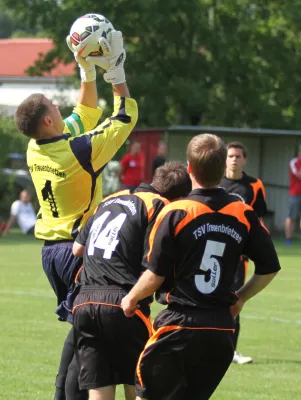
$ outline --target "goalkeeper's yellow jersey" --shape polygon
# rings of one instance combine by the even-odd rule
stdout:
[[[78,105],[71,116],[65,120],[65,133],[52,139],[36,140],[30,140],[27,152],[27,161],[39,201],[40,209],[35,229],[35,235],[38,239],[55,240],[74,239],[82,226],[102,199],[102,187],[101,172],[125,141],[136,124],[138,113],[137,105],[134,99],[114,96],[114,111],[112,115],[94,129],[83,133],[95,126],[103,111]]]

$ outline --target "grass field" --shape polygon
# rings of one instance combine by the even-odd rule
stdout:
[[[41,268],[40,255],[41,243],[31,238],[24,237],[16,231],[6,238],[0,238],[0,305],[1,327],[0,386],[0,399],[42,400],[53,399],[53,384],[63,342],[69,327],[66,323],[58,322],[53,312],[56,304],[55,298]],[[255,364],[243,366],[232,365],[212,399],[217,400],[282,400],[301,399],[301,245],[300,241],[287,248],[278,240],[276,243],[282,266],[282,270],[268,289],[246,305],[242,315],[242,331],[239,348],[243,354],[254,356]],[[118,400],[123,399],[122,392],[118,389]],[[156,313],[156,305],[152,310]]]

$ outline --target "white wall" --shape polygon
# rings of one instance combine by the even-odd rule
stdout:
[[[75,89],[69,86],[63,84],[57,83],[55,81],[47,83],[45,82],[3,82],[0,86],[0,108],[6,109],[10,113],[14,113],[17,107],[25,98],[34,93],[42,93],[51,100],[55,100],[58,104],[71,105],[75,105],[79,93],[79,89]]]
[[[247,147],[248,153],[248,158],[247,165],[245,170],[249,175],[261,178],[266,187],[268,209],[275,212],[274,226],[276,230],[283,230],[284,221],[287,215],[288,191],[289,180],[288,165],[290,159],[296,156],[296,151],[299,143],[301,143],[301,137],[293,136],[272,136],[267,137],[261,136],[250,136],[250,134],[225,135],[221,134],[222,139],[227,143],[234,141],[240,141]],[[194,135],[193,133],[177,132],[168,132],[169,157],[167,158],[186,162],[186,150],[188,142]],[[262,150],[262,171],[260,171],[260,156]],[[262,149],[259,148],[262,142]]]

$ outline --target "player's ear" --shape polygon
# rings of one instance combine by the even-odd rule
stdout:
[[[42,124],[47,126],[48,127],[53,126],[53,121],[50,115],[47,114],[43,116],[42,119]]]
[[[188,174],[191,174],[192,173],[191,166],[188,160],[187,162],[187,170]]]

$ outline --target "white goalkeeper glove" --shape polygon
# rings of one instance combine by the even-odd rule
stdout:
[[[104,52],[104,56],[89,56],[85,59],[87,63],[96,65],[107,71],[104,74],[104,79],[107,83],[111,83],[113,85],[123,83],[126,81],[124,69],[124,64],[126,57],[126,53],[123,47],[123,42],[122,33],[119,31],[112,31],[109,35],[109,44],[106,40],[106,44],[110,45],[107,47],[108,51]],[[99,42],[103,50],[106,45],[101,43],[103,38],[101,38]]]
[[[69,48],[74,54],[74,57],[79,66],[80,70],[80,74],[82,82],[90,82],[96,80],[96,74],[95,65],[92,63],[88,61],[73,50],[70,35],[66,36],[66,41]],[[104,55],[106,56],[110,53],[111,49],[111,47],[107,39],[106,39],[102,37],[99,41],[99,44]]]

